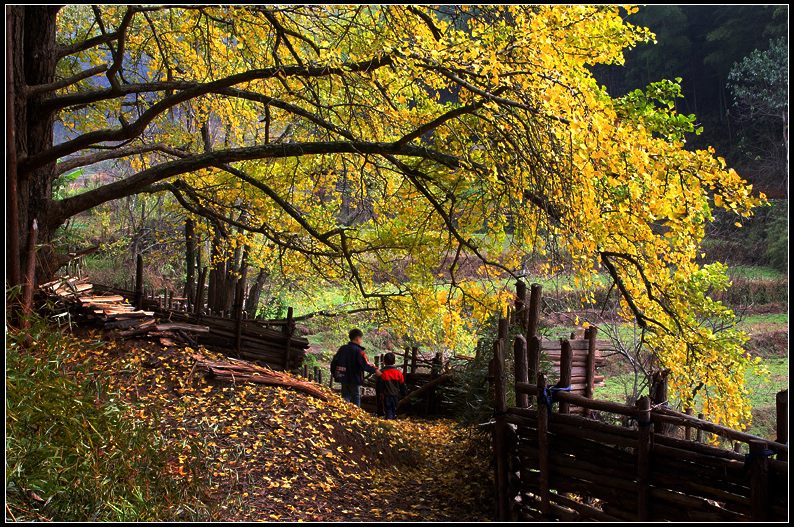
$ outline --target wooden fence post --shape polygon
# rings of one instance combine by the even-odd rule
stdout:
[[[525,316],[526,304],[527,288],[525,282],[519,279],[516,283],[516,295],[514,312],[513,323],[520,325],[522,334],[525,334],[526,330],[526,314]]]
[[[668,398],[668,376],[671,370],[667,369],[666,369],[653,373],[652,382],[652,387],[650,392],[652,403],[652,405],[666,405]],[[657,429],[657,433],[664,435],[669,435],[673,427],[668,423],[660,423]]]
[[[748,461],[750,477],[752,521],[765,521],[769,519],[769,494],[768,490],[769,483],[768,479],[769,461],[767,455],[767,442],[756,440],[751,440],[749,443],[749,452]]]
[[[411,356],[411,372],[410,370],[411,375],[417,374],[416,373],[417,363],[418,347],[414,346],[411,351],[412,355]]]
[[[407,346],[404,351],[403,358],[403,362],[402,369],[404,377],[408,372],[409,356],[409,349]]]
[[[637,517],[638,521],[648,521],[648,501],[650,458],[651,443],[653,434],[653,424],[651,418],[651,401],[647,396],[643,396],[636,402],[639,409],[638,422],[639,434],[637,452],[637,470],[638,478]]]
[[[143,258],[141,254],[138,253],[136,263],[135,295],[135,306],[139,309],[143,308]]]
[[[319,383],[320,374],[320,370],[318,366],[314,366],[313,371],[313,379],[314,381]]]
[[[527,337],[531,337],[537,334],[537,330],[539,321],[541,302],[542,286],[536,283],[531,285],[529,310],[526,333]]]
[[[687,440],[691,440],[691,427],[687,425],[684,429],[684,433],[686,441]],[[692,416],[694,414],[694,410],[690,407],[685,410],[686,415]]]
[[[541,341],[540,337],[536,335],[531,335],[529,339],[527,368],[528,372],[528,378],[533,380],[533,381],[537,379],[540,373],[539,358],[540,360]],[[527,402],[531,404],[532,401],[530,396]]]
[[[495,416],[494,443],[496,476],[497,504],[498,520],[505,521],[509,519],[510,501],[508,490],[507,458],[506,429],[507,425],[505,417],[506,407],[505,379],[504,370],[504,340],[498,338],[494,343],[493,369],[494,377],[494,412]]]
[[[696,440],[699,444],[703,442],[703,430],[699,428],[696,431]],[[704,415],[703,413],[699,413],[697,417],[700,421],[704,419]]]
[[[561,347],[560,370],[560,377],[556,387],[562,388],[569,387],[571,383],[571,374],[573,353],[570,342],[567,340],[561,340]],[[568,414],[570,409],[570,404],[565,401],[560,401],[559,406],[559,414]]]
[[[509,319],[504,317],[500,317],[498,324],[498,334],[497,338],[499,339],[506,340],[508,336],[509,330]]]
[[[586,376],[585,397],[592,399],[594,394],[595,375],[596,341],[598,329],[591,325],[585,332],[585,336],[588,341],[588,351],[586,359]],[[584,409],[584,416],[589,417],[592,412],[588,409]]]
[[[309,368],[307,364],[304,364],[303,367],[303,376],[305,379],[309,379]]]
[[[779,443],[786,444],[788,441],[788,389],[776,393],[776,429],[777,433],[776,438],[776,442]],[[780,453],[776,456],[778,460],[787,461],[787,454],[783,453]]]
[[[550,512],[550,482],[548,422],[550,410],[545,399],[542,395],[546,387],[546,379],[544,374],[539,373],[537,377],[537,389],[538,393],[537,416],[538,450],[538,459],[540,496],[541,500],[540,509],[542,515],[547,516]]]
[[[527,342],[523,335],[519,334],[514,341],[514,375],[515,383],[528,383],[530,378],[528,373],[527,354]],[[520,408],[528,408],[529,404],[529,396],[525,393],[519,393],[516,389],[515,394],[516,406]]]

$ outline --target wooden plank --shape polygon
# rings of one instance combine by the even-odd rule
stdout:
[[[176,323],[173,322],[169,323],[163,323],[157,324],[157,330],[161,331],[174,330],[179,330],[191,332],[196,333],[209,333],[210,331],[209,326],[197,325],[193,324],[181,323]]]

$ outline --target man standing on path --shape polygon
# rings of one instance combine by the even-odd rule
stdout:
[[[342,391],[342,398],[360,407],[361,403],[361,386],[364,380],[364,372],[373,373],[380,376],[380,371],[372,364],[368,360],[365,353],[365,348],[361,346],[363,339],[363,332],[358,328],[350,330],[349,335],[350,342],[340,347],[336,353],[331,363],[331,374],[335,380],[341,383]]]

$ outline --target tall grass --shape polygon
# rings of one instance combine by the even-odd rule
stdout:
[[[45,520],[68,521],[157,521],[210,519],[210,510],[198,497],[202,491],[201,471],[191,462],[199,456],[186,456],[173,445],[167,444],[157,430],[135,419],[129,406],[116,395],[107,392],[104,381],[87,371],[78,378],[64,367],[63,356],[83,342],[63,336],[39,320],[27,334],[32,345],[26,349],[21,346],[27,336],[12,329],[9,334],[6,356],[6,479],[7,511],[18,521]],[[177,460],[186,463],[180,471]]]

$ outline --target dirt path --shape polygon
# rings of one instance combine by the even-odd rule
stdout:
[[[107,378],[109,385],[132,403],[137,417],[156,423],[166,437],[184,446],[183,454],[169,464],[175,474],[206,480],[207,501],[213,504],[218,521],[318,521],[487,521],[492,517],[491,474],[489,467],[488,442],[449,420],[408,420],[385,421],[359,410],[329,391],[327,401],[281,388],[258,385],[234,385],[208,382],[193,369],[196,353],[218,361],[221,356],[202,350],[166,348],[151,343],[109,341],[77,353],[73,360],[92,363],[96,372]]]

